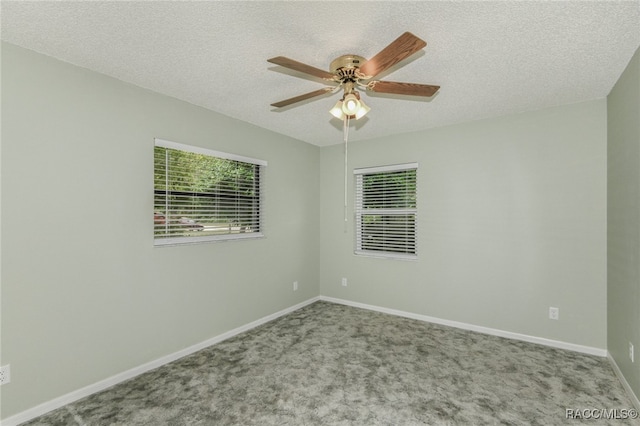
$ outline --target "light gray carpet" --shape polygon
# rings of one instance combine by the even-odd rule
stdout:
[[[325,302],[318,302],[262,326],[26,423],[32,425],[406,425],[478,425],[511,424],[516,425],[601,424],[632,425],[633,420],[566,420],[566,409],[631,409],[632,405],[606,359],[422,322]]]

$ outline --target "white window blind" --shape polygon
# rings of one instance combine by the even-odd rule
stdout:
[[[354,170],[356,181],[356,201],[355,212],[356,216],[355,249],[356,254],[398,258],[415,259],[417,254],[416,249],[416,176],[418,163],[407,164]]]
[[[263,161],[176,143],[156,138],[154,149],[154,245],[170,245],[210,241],[262,237],[262,189],[264,169],[267,163]]]

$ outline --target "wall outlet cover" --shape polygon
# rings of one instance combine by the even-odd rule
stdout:
[[[2,385],[6,384],[10,382],[10,365],[6,365],[1,367],[0,368],[0,385]]]

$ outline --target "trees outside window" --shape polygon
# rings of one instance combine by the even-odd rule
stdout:
[[[154,234],[156,245],[186,243],[262,236],[262,178],[266,162],[156,139],[154,150]]]
[[[416,182],[417,164],[406,164],[353,170],[356,177],[356,211],[355,250],[356,254],[386,257],[403,258],[416,258],[416,216],[417,212],[416,195]]]

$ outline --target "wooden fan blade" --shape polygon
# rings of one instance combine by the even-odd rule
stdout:
[[[426,42],[409,32],[405,32],[362,66],[360,68],[360,72],[369,78],[372,78],[406,58],[412,55],[426,46]]]
[[[284,107],[304,100],[323,95],[334,90],[335,89],[331,87],[327,87],[318,90],[301,95],[288,99],[278,102],[271,104],[271,106],[278,108]]]
[[[267,60],[268,62],[288,68],[297,71],[317,77],[327,80],[334,80],[334,75],[331,73],[300,62],[282,56],[278,56]]]
[[[419,84],[415,83],[394,82],[388,81],[372,81],[367,84],[367,89],[368,89],[374,92],[395,94],[417,96],[422,96],[429,97],[434,95],[439,90],[440,86]]]

